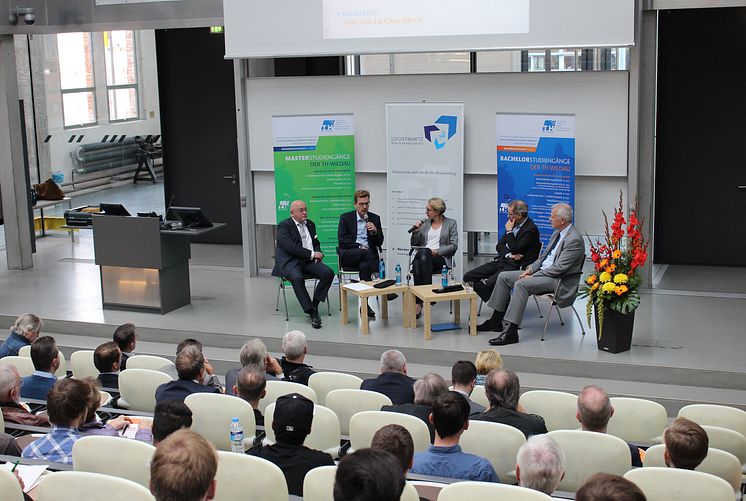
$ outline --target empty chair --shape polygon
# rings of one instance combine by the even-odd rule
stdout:
[[[615,412],[609,421],[606,433],[616,436],[628,442],[647,443],[652,442],[662,434],[668,423],[666,410],[661,404],[648,400],[643,399],[614,397],[610,399]]]
[[[32,361],[29,357],[15,356],[7,356],[0,359],[0,367],[5,366],[14,366],[17,370],[20,376],[24,377],[32,375],[35,369]]]
[[[150,462],[155,451],[155,447],[144,442],[112,436],[87,436],[78,440],[73,446],[73,463],[75,471],[80,471],[104,474],[122,478],[135,482],[145,487],[149,487],[150,477]]]
[[[734,455],[724,451],[710,447],[707,455],[703,462],[694,470],[716,476],[724,480],[729,483],[735,492],[739,492],[742,478],[741,465],[737,458]],[[665,445],[660,444],[648,448],[645,453],[644,467],[666,467],[664,456]]]
[[[184,402],[193,413],[191,430],[197,432],[209,441],[219,450],[230,451],[231,447],[229,428],[233,417],[238,417],[243,430],[245,441],[250,441],[256,434],[256,428],[255,417],[252,406],[247,402],[235,396],[213,393],[197,393],[187,396]]]
[[[3,499],[9,501],[24,501],[23,492],[18,481],[13,473],[4,468],[0,468],[0,490],[3,494]]]
[[[566,469],[564,478],[557,487],[557,490],[574,492],[581,487],[590,476],[598,472],[604,472],[621,476],[630,469],[630,450],[626,442],[614,436],[595,432],[574,430],[556,430],[548,433],[558,444],[564,453],[566,461]]]
[[[93,359],[94,351],[90,350],[79,350],[71,354],[70,364],[73,377],[81,379],[87,377],[98,378],[99,373],[94,364]]]
[[[311,375],[308,381],[308,386],[314,390],[318,399],[319,405],[325,405],[326,396],[331,391],[338,389],[359,389],[362,383],[362,379],[356,376],[350,374],[334,372],[318,372]]]
[[[372,442],[373,435],[381,428],[389,424],[399,424],[408,430],[412,436],[414,444],[414,452],[426,451],[430,445],[430,436],[428,426],[420,419],[411,415],[393,412],[379,411],[365,411],[354,414],[350,420],[350,441],[352,449],[357,450],[364,448],[369,447]]]
[[[119,376],[119,382],[120,398],[117,404],[123,408],[145,412],[153,412],[156,404],[155,395],[156,389],[162,384],[172,381],[171,377],[164,373],[157,371],[145,369],[128,369],[121,372]]]
[[[280,396],[292,393],[299,393],[315,403],[317,402],[317,398],[315,392],[307,386],[297,383],[285,381],[271,380],[266,382],[266,396],[259,401],[258,409],[264,415],[266,407],[270,404],[275,402]]]
[[[332,390],[326,397],[326,406],[336,414],[339,420],[342,435],[349,435],[350,420],[353,415],[362,411],[378,411],[385,405],[392,405],[390,398],[380,393],[366,390],[346,389]]]
[[[329,454],[334,458],[339,456],[340,443],[341,437],[339,420],[334,412],[323,406],[319,405],[315,405],[310,434],[305,438],[304,445],[309,448],[323,451]],[[265,423],[266,443],[271,444],[276,442],[274,431],[272,428],[272,423],[275,407],[275,403],[271,403],[265,410]]]
[[[36,501],[82,500],[91,501],[155,501],[148,489],[132,481],[103,474],[77,471],[60,471],[43,477],[36,489]]]
[[[253,456],[222,451],[218,451],[218,468],[216,476],[216,490],[215,501],[233,501],[237,500],[248,501],[287,501],[289,496],[285,478],[279,467],[267,460]]]
[[[733,501],[734,493],[730,485],[724,480],[715,476],[702,472],[670,468],[648,467],[632,469],[623,476],[637,485],[645,495],[647,501],[668,501],[672,500],[683,501]]]
[[[486,395],[485,389],[483,385],[476,385],[474,388],[470,398],[472,401],[481,405],[488,409],[489,409],[490,405],[489,401]]]
[[[548,431],[559,430],[576,430],[581,427],[576,418],[577,404],[577,396],[571,393],[545,390],[536,390],[523,393],[519,400],[519,404],[524,408],[526,412],[540,415],[544,418],[546,427]]]
[[[175,364],[164,357],[148,355],[133,355],[127,359],[126,365],[127,369],[131,369],[138,368],[142,369],[159,370],[167,366],[172,366]]]
[[[742,464],[746,463],[746,438],[739,433],[733,430],[716,426],[701,425],[707,434],[710,447],[726,451],[734,455]]]
[[[305,475],[303,486],[303,501],[329,501],[333,499],[333,491],[337,466],[322,466],[311,470]],[[418,491],[413,485],[407,482],[400,498],[401,501],[419,501]]]
[[[679,417],[684,417],[696,422],[701,425],[705,425],[716,426],[733,430],[739,432],[746,437],[746,412],[736,408],[727,406],[706,404],[693,404],[681,408],[678,414]]]
[[[65,357],[62,351],[59,351],[60,364],[55,374],[59,378],[67,376],[67,365]],[[27,345],[19,348],[19,356],[27,357],[30,358],[30,351],[31,345]]]
[[[474,454],[488,459],[497,473],[501,483],[507,483],[511,484],[516,482],[515,473],[516,459],[518,450],[526,441],[524,434],[516,428],[504,424],[485,421],[478,421],[470,420],[469,427],[461,436],[460,443],[463,452]]]
[[[514,501],[544,501],[552,499],[549,496],[541,492],[517,486],[511,485],[482,482],[466,481],[447,485],[439,492],[438,501],[463,501],[466,499],[504,499]]]

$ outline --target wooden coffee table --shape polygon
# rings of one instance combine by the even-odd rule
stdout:
[[[405,285],[393,285],[382,289],[374,288],[366,289],[361,291],[348,288],[350,284],[343,284],[341,287],[341,305],[342,309],[341,320],[342,324],[349,324],[349,311],[347,297],[348,294],[361,298],[362,305],[361,310],[366,313],[360,315],[360,327],[363,335],[369,335],[369,320],[367,314],[368,302],[368,298],[379,296],[381,299],[381,319],[388,319],[388,302],[387,295],[393,293],[400,294],[402,298],[403,322],[403,327],[408,329],[411,316],[409,312],[409,287]],[[370,286],[374,285],[377,281],[370,282],[360,282]]]
[[[477,335],[476,327],[477,305],[478,295],[472,290],[465,290],[454,292],[438,294],[432,291],[438,287],[433,284],[410,286],[410,304],[409,311],[411,316],[409,324],[412,328],[416,328],[416,318],[415,297],[419,298],[423,301],[424,327],[425,340],[432,340],[431,321],[431,304],[442,301],[454,301],[453,309],[454,323],[460,323],[460,304],[461,300],[470,300],[469,334],[473,336]]]

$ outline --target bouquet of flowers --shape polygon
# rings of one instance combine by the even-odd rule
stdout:
[[[605,224],[605,241],[597,240],[590,243],[591,258],[596,268],[586,279],[580,288],[580,297],[588,297],[586,315],[590,327],[592,307],[596,307],[599,329],[598,338],[601,339],[604,313],[606,308],[625,314],[632,312],[639,306],[640,298],[638,290],[642,278],[637,273],[638,269],[645,264],[648,257],[647,251],[648,243],[642,233],[643,222],[638,219],[637,201],[630,212],[628,221],[624,218],[623,203],[623,195],[620,191],[619,206],[615,208],[613,222],[609,225],[607,214],[603,212]]]

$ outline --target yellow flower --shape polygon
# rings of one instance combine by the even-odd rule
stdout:
[[[594,274],[592,275],[591,275],[586,279],[586,283],[589,285],[593,285],[597,280],[598,277]]]
[[[599,276],[599,280],[602,282],[609,282],[612,278],[612,277],[611,273],[604,271]]]
[[[606,282],[608,283],[604,283],[602,287],[602,291],[605,292],[609,293],[614,291],[616,287],[616,285],[612,282]]]
[[[622,253],[621,252],[619,249],[613,251],[612,256],[614,259],[618,259],[620,258]]]
[[[598,289],[600,285],[600,282],[595,282],[591,288],[591,291],[594,291]]]
[[[613,278],[614,283],[621,284],[627,283],[628,281],[628,277],[626,274],[621,273],[617,274],[616,274]]]
[[[628,291],[628,290],[627,286],[623,285],[619,285],[614,288],[614,293],[615,293],[619,296],[620,296],[626,292]]]

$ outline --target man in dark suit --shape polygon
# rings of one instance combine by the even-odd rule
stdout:
[[[517,270],[532,263],[538,257],[541,246],[538,229],[534,223],[528,216],[528,205],[521,200],[513,200],[508,205],[508,220],[505,226],[505,232],[496,245],[497,256],[491,261],[469,271],[464,276],[464,282],[473,283],[474,290],[483,301],[487,302],[491,295],[500,272]]]
[[[321,327],[321,319],[318,312],[318,305],[327,299],[327,294],[334,278],[334,272],[322,262],[324,256],[320,249],[320,244],[316,231],[315,224],[307,218],[307,204],[299,199],[290,203],[290,217],[279,223],[277,227],[276,263],[271,275],[286,278],[291,282],[296,296],[304,311],[310,315],[312,327],[317,329]],[[304,275],[313,277],[319,280],[312,301],[305,286]]]
[[[50,336],[43,336],[38,338],[31,344],[30,353],[34,366],[35,370],[32,375],[22,378],[21,397],[26,398],[42,400],[46,400],[47,394],[57,380],[55,373],[59,367],[60,363],[59,351],[56,345],[54,338]]]
[[[94,364],[99,373],[98,380],[103,388],[107,388],[118,389],[118,380],[122,354],[119,347],[116,342],[112,341],[99,345],[94,352]]]
[[[383,394],[389,397],[394,405],[414,402],[414,392],[413,387],[415,380],[407,375],[407,371],[406,360],[403,354],[397,350],[388,350],[381,355],[381,364],[380,375],[376,378],[364,380],[360,389],[378,392]]]
[[[191,345],[183,348],[176,358],[175,363],[179,379],[161,385],[156,389],[155,396],[156,402],[160,402],[168,400],[173,400],[181,402],[189,395],[195,393],[221,393],[219,389],[214,387],[203,384],[206,373],[203,353],[195,346]]]

